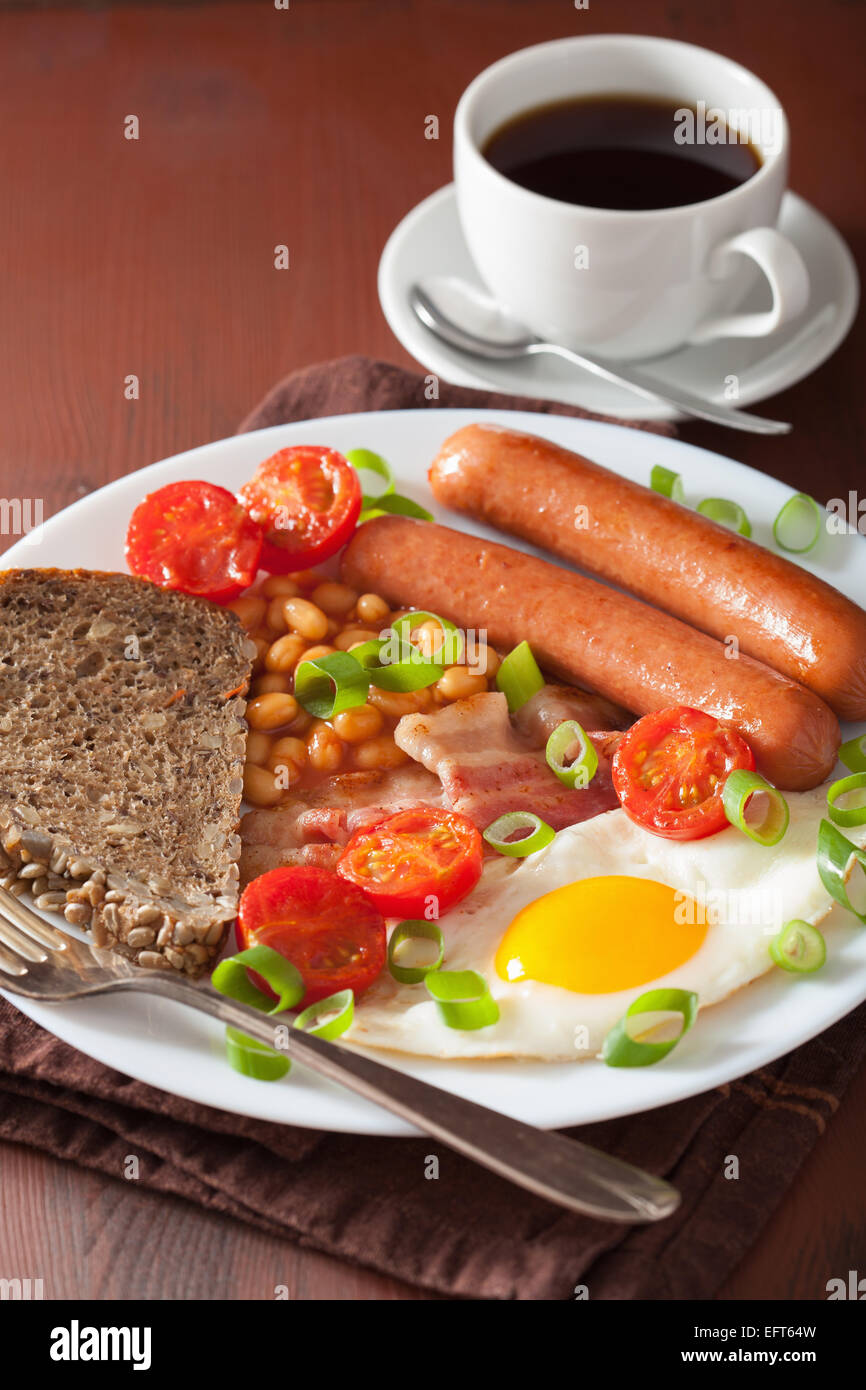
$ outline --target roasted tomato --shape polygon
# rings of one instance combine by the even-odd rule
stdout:
[[[271,870],[249,883],[241,896],[236,932],[242,949],[261,944],[271,947],[292,962],[300,972],[307,990],[302,1001],[303,1008],[341,990],[352,989],[356,996],[366,990],[380,972],[386,959],[386,928],[382,915],[362,892],[330,871],[310,866],[290,866]],[[254,976],[257,985],[269,994],[274,994],[260,977]]]
[[[300,446],[281,450],[262,463],[251,480],[240,489],[239,499],[251,516],[266,532],[261,565],[272,573],[284,573],[309,568],[334,555],[348,540],[357,523],[362,501],[361,486],[355,469],[336,450],[314,446]]]
[[[337,874],[359,887],[384,915],[418,919],[441,915],[471,891],[481,876],[483,845],[480,833],[470,820],[459,813],[425,807],[399,812],[370,829],[360,831],[351,838],[337,863]]]
[[[702,711],[680,705],[650,713],[638,720],[623,736],[612,760],[612,782],[624,810],[634,822],[665,838],[684,840],[701,838],[721,830],[728,824],[722,801],[722,790],[727,775],[735,769],[755,769],[755,759],[749,746],[737,732]]]
[[[126,559],[131,571],[163,587],[225,603],[232,601],[255,580],[263,544],[263,532],[228,490],[206,482],[190,481],[170,484],[148,495],[133,511],[126,538]]]

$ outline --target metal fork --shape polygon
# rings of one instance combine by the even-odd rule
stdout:
[[[612,1221],[627,1223],[656,1221],[670,1215],[680,1202],[679,1193],[665,1181],[555,1132],[545,1132],[422,1081],[344,1046],[337,1046],[296,1028],[285,1028],[285,1017],[268,1015],[167,972],[140,969],[122,957],[83,943],[46,921],[7,890],[0,888],[0,987],[11,993],[52,1003],[119,991],[139,992],[167,998],[209,1014],[272,1047],[276,1044],[275,1028],[282,1024],[281,1049],[289,1058],[379,1104],[444,1143],[510,1181],[569,1210]]]

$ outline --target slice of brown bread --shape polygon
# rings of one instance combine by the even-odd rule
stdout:
[[[18,895],[32,889],[39,907],[63,911],[68,921],[92,929],[94,944],[113,948],[143,966],[175,969],[195,977],[217,956],[236,907],[240,842],[237,834],[245,743],[244,699],[255,649],[231,611],[124,574],[33,569],[5,571],[0,583],[0,881]]]

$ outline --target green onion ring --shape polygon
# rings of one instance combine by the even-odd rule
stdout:
[[[412,984],[421,983],[430,971],[438,970],[444,960],[444,941],[441,929],[436,922],[419,919],[410,919],[397,924],[389,939],[387,961],[389,970],[394,979],[403,984]],[[427,939],[434,942],[438,948],[438,955],[431,964],[424,966],[401,966],[396,959],[397,950],[405,940]]]
[[[839,757],[843,764],[853,772],[859,772],[866,771],[866,734],[860,734],[849,740],[842,745],[839,752]]]
[[[505,855],[515,857],[524,857],[545,847],[555,838],[555,832],[551,826],[529,811],[519,810],[501,815],[483,831],[483,838],[492,848]],[[520,830],[531,832],[516,841],[507,838]]]
[[[602,1050],[602,1058],[607,1065],[617,1067],[636,1067],[654,1064],[668,1055],[691,1027],[697,1015],[698,997],[696,993],[680,989],[657,989],[646,992],[633,1002],[624,1015],[605,1037]],[[676,1039],[657,1043],[643,1042],[631,1036],[627,1027],[627,1021],[641,1013],[673,1012],[682,1014],[683,1025]]]
[[[778,843],[786,833],[789,822],[789,810],[787,802],[780,792],[757,773],[743,769],[736,769],[728,775],[723,786],[722,797],[725,813],[729,821],[755,842],[765,846],[772,846]],[[754,794],[765,794],[769,800],[768,809],[761,826],[753,827],[748,824],[746,817],[749,802]]]
[[[212,973],[211,984],[219,993],[270,1014],[276,1014],[295,1007],[303,997],[305,987],[299,971],[288,959],[270,947],[260,944],[237,953],[220,961]],[[248,970],[255,970],[279,996],[276,1004],[249,979]]]
[[[805,553],[813,549],[820,535],[822,516],[822,511],[813,497],[803,493],[796,493],[787,500],[780,510],[773,524],[774,540],[779,548],[790,553]]]
[[[375,498],[364,499],[369,505],[363,507],[358,519],[359,525],[378,516],[389,514],[402,515],[429,522],[434,519],[432,514],[413,500],[400,494],[392,493]]]
[[[787,923],[769,945],[769,952],[774,962],[783,969],[795,973],[811,973],[817,970],[826,962],[826,946],[823,936],[815,926],[802,920],[796,919]]]
[[[848,839],[828,820],[824,819],[820,823],[817,852],[817,867],[823,885],[833,898],[854,915],[862,923],[866,924],[866,911],[860,913],[851,903],[847,888],[848,873],[854,859],[866,872],[866,853]]]
[[[650,480],[650,486],[652,490],[677,502],[683,503],[685,495],[681,475],[661,465],[654,465],[651,471]]]
[[[391,629],[401,641],[411,642],[411,633],[424,623],[430,621],[439,624],[443,631],[444,639],[441,650],[436,653],[436,661],[444,666],[461,663],[465,648],[463,637],[455,624],[437,614],[420,610],[413,610],[394,622]]]
[[[509,712],[513,714],[518,710],[542,688],[545,683],[528,642],[524,640],[515,647],[503,660],[496,674],[495,682],[498,690],[506,695]]]
[[[371,680],[362,665],[349,653],[340,651],[302,662],[297,668],[294,681],[294,695],[305,711],[321,719],[329,719],[344,710],[366,703]]]
[[[828,788],[827,795],[828,813],[830,818],[835,824],[845,826],[856,826],[866,824],[866,803],[853,807],[838,807],[836,803],[839,797],[856,790],[866,788],[866,772],[860,772],[836,781]]]
[[[699,513],[737,533],[746,537],[750,537],[752,533],[751,525],[745,513],[740,505],[727,499],[713,497],[704,499],[698,504],[697,509]]]
[[[363,496],[362,506],[371,506],[384,497],[395,492],[395,483],[391,467],[381,455],[365,448],[358,448],[349,451],[343,456],[357,472],[368,471],[384,479],[386,484],[384,490],[378,495]]]
[[[499,1020],[499,1007],[491,995],[486,981],[483,976],[474,970],[452,971],[437,971],[429,972],[425,979],[427,990],[436,1003],[443,1022],[449,1027],[462,1030],[474,1030],[491,1025]]]
[[[236,1071],[253,1079],[263,1081],[275,1081],[280,1079],[290,1071],[291,1065],[290,1059],[231,1026],[226,1026],[225,1041],[227,1060]]]
[[[587,788],[598,767],[598,756],[595,748],[582,726],[575,720],[565,720],[551,734],[546,745],[545,755],[548,765],[560,781],[569,788]],[[572,761],[566,762],[569,752],[577,742],[579,751]]]
[[[373,639],[353,649],[351,657],[363,668],[367,683],[386,691],[409,692],[428,687],[436,682],[444,673],[444,666],[426,660],[411,643],[400,643],[399,648],[402,660],[382,664],[379,659],[383,650],[390,647],[392,639]]]
[[[352,1023],[354,1014],[354,995],[352,989],[345,989],[313,1004],[301,1012],[294,1021],[294,1027],[326,1040],[332,1040],[345,1033]],[[332,1013],[336,1016],[320,1024],[317,1020]]]

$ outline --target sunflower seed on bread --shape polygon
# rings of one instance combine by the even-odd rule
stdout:
[[[90,928],[95,945],[109,947],[142,965],[200,975],[218,956],[237,903],[240,807],[245,743],[244,700],[255,650],[233,612],[124,574],[36,569],[5,571],[0,578],[0,879],[15,894],[33,890],[43,907],[62,907],[69,923]]]

